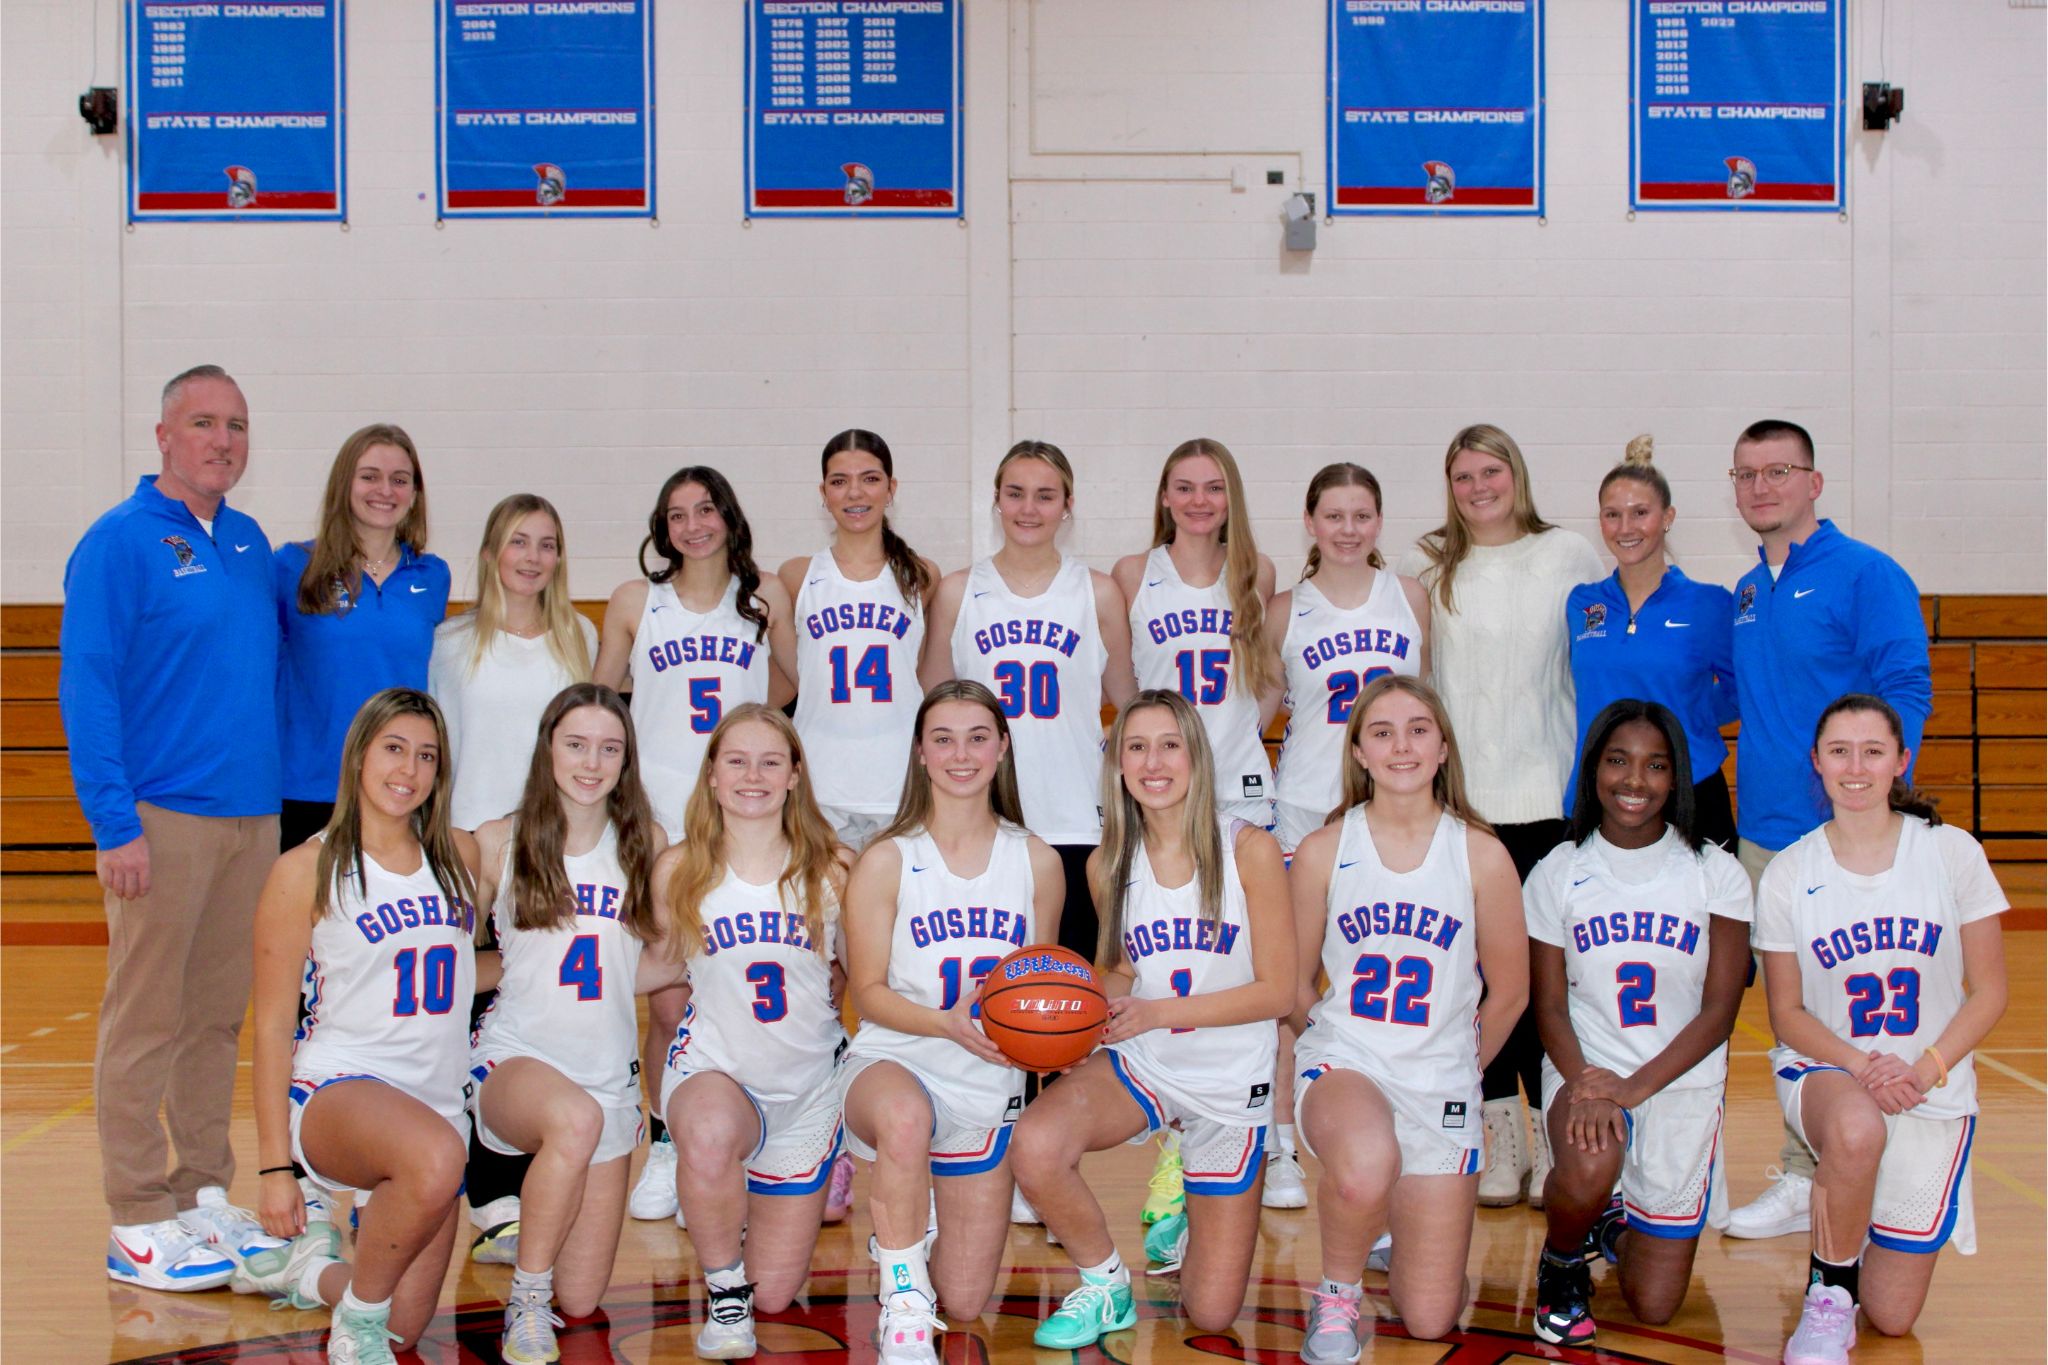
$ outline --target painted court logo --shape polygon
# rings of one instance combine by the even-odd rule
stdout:
[[[872,170],[862,163],[851,162],[842,164],[841,169],[846,178],[843,190],[844,202],[849,206],[859,206],[873,199],[875,191],[875,182]]]
[[[543,208],[561,204],[566,198],[566,176],[562,168],[551,163],[538,163],[533,168],[537,178],[536,191],[536,203]]]
[[[255,206],[257,199],[257,185],[254,173],[246,166],[232,165],[223,170],[230,182],[227,194],[227,204],[230,209],[242,209]]]
[[[1755,165],[1749,158],[1738,156],[1724,157],[1724,164],[1728,167],[1729,175],[1726,186],[1726,194],[1731,200],[1749,197],[1755,193],[1757,178]]]
[[[1455,172],[1448,163],[1433,160],[1422,163],[1427,177],[1424,192],[1426,203],[1439,204],[1451,200],[1455,194]]]
[[[176,559],[176,566],[173,571],[173,577],[182,577],[205,572],[205,565],[197,560],[196,553],[190,544],[182,536],[170,535],[162,538],[160,542],[171,549]]]

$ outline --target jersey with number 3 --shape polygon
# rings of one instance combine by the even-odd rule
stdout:
[[[635,1011],[635,982],[643,944],[618,918],[628,884],[619,863],[615,826],[608,825],[598,844],[585,855],[565,857],[565,872],[575,904],[571,919],[546,929],[523,929],[516,926],[510,839],[491,918],[503,965],[500,988],[478,1027],[474,1062],[500,1062],[515,1055],[540,1059],[583,1088],[608,1109],[637,1105],[638,1030]]]
[[[1892,1054],[1912,1064],[1937,1040],[1966,1000],[1961,927],[2009,908],[1980,846],[1965,831],[1904,816],[1891,868],[1872,875],[1850,873],[1837,864],[1823,825],[1775,856],[1760,883],[1755,947],[1761,951],[1794,953],[1800,968],[1802,1005],[1828,1029],[1862,1052]],[[1946,1120],[1977,1113],[1973,1056],[1950,1061],[1948,1085],[1930,1090],[1913,1115]],[[1799,1060],[1794,1050],[1781,1046],[1771,1052],[1774,1070]]]
[[[313,924],[302,988],[304,1014],[295,1040],[292,1063],[295,1076],[322,1077],[352,1074],[375,1076],[430,1107],[466,1131],[463,1113],[469,1051],[469,1019],[475,987],[474,908],[442,888],[422,853],[420,868],[408,875],[389,872],[364,852],[362,887],[353,876],[339,875],[328,913]]]
[[[1040,940],[1034,930],[1034,879],[1029,850],[1030,835],[1015,826],[999,825],[983,872],[970,878],[954,874],[928,832],[895,838],[901,863],[886,982],[889,989],[913,1004],[946,1011],[977,990],[980,982],[1008,953]],[[980,1060],[949,1038],[906,1034],[865,1020],[854,1038],[850,1056],[891,1059],[907,1067],[928,1090],[941,1089],[955,1115],[979,1118],[983,1127],[1000,1125],[1011,1100],[1022,1095],[1023,1071]]]
[[[672,583],[651,583],[633,642],[629,671],[642,780],[656,816],[673,842],[680,837],[685,804],[696,783],[710,737],[726,710],[747,702],[767,702],[770,682],[770,654],[766,634],[738,613],[738,579],[729,578],[722,599],[706,613],[693,612],[680,599]]]
[[[1361,804],[1346,811],[1327,889],[1325,930],[1321,958],[1329,989],[1313,1008],[1297,1049],[1297,1070],[1327,1063],[1360,1071],[1375,1081],[1391,1104],[1425,1128],[1470,1149],[1480,1146],[1480,1067],[1477,1011],[1483,994],[1477,947],[1478,930],[1464,823],[1442,812],[1422,862],[1412,870],[1394,873],[1383,866]]]
[[[1694,853],[1669,829],[1649,850],[1612,850],[1597,833],[1582,844],[1562,843],[1533,868],[1524,891],[1528,937],[1561,948],[1565,959],[1570,1024],[1586,1062],[1626,1078],[1662,1052],[1700,1012],[1710,958],[1711,919],[1718,916],[1748,923],[1752,917],[1749,877],[1733,856],[1710,842]],[[1676,1090],[1720,1086],[1726,1079],[1726,1041],[1665,1088]],[[1623,880],[1613,862],[1637,863],[1652,874],[1646,881]]]

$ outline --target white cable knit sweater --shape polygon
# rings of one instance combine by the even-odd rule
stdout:
[[[1588,540],[1574,532],[1556,528],[1497,547],[1473,547],[1453,579],[1453,612],[1445,612],[1435,594],[1436,573],[1418,546],[1404,555],[1398,571],[1417,576],[1430,589],[1432,684],[1444,698],[1458,744],[1468,793],[1480,816],[1494,824],[1517,824],[1561,817],[1575,736],[1575,697],[1569,666],[1565,603],[1573,586],[1603,577],[1606,568]]]

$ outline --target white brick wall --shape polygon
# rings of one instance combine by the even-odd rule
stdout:
[[[1758,415],[1791,415],[1815,429],[1829,481],[1822,510],[1898,555],[1930,592],[2043,588],[2044,368],[2043,15],[1999,6],[1891,0],[1888,39],[1872,6],[1852,6],[1851,85],[1881,73],[1909,90],[1906,120],[1886,135],[1853,133],[1849,216],[1626,215],[1626,12],[1619,0],[1553,0],[1549,39],[1549,220],[1337,221],[1307,258],[1279,249],[1280,200],[1322,182],[1322,0],[969,0],[968,223],[740,221],[741,3],[663,3],[659,16],[661,222],[433,223],[431,5],[408,0],[351,3],[351,225],[148,225],[124,231],[118,139],[92,139],[71,106],[90,79],[97,7],[100,83],[117,81],[119,6],[8,0],[0,11],[0,279],[6,307],[0,351],[0,598],[56,600],[67,549],[90,518],[154,467],[155,390],[177,368],[214,359],[240,374],[254,406],[256,455],[239,499],[279,538],[306,534],[327,460],[347,431],[377,418],[406,424],[427,458],[435,540],[465,593],[482,518],[496,496],[525,487],[554,497],[568,518],[576,593],[598,597],[628,574],[653,491],[677,463],[710,462],[734,472],[768,563],[821,543],[814,453],[828,434],[853,423],[883,431],[900,455],[899,528],[947,568],[989,542],[986,477],[1009,438],[1037,434],[1064,444],[1082,473],[1074,549],[1101,563],[1143,544],[1159,457],[1190,434],[1222,438],[1245,463],[1262,541],[1287,572],[1299,564],[1302,482],[1328,459],[1362,459],[1387,483],[1392,549],[1440,518],[1442,443],[1466,421],[1498,421],[1525,445],[1545,515],[1592,534],[1593,484],[1632,433],[1654,430],[1681,509],[1676,541],[1692,573],[1730,581],[1752,555],[1721,476],[1735,432]]]

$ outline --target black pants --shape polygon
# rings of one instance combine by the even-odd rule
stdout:
[[[1086,861],[1097,850],[1091,845],[1053,845],[1054,850],[1060,857],[1066,883],[1057,943],[1092,963],[1096,960],[1098,943],[1099,921],[1086,877]],[[1028,1073],[1026,1079],[1026,1100],[1030,1101],[1055,1080],[1056,1076]]]
[[[1484,1101],[1513,1098],[1519,1084],[1526,1093],[1532,1108],[1541,1105],[1541,1070],[1542,1049],[1532,1010],[1526,1008],[1495,1058],[1483,1073],[1482,1094]],[[1495,826],[1494,831],[1508,851],[1519,878],[1526,880],[1531,869],[1565,838],[1565,821],[1559,819]]]
[[[1737,852],[1737,835],[1729,790],[1723,772],[1717,770],[1708,777],[1695,785],[1695,831],[1706,840],[1733,854]]]
[[[280,852],[287,852],[324,830],[333,812],[335,802],[316,802],[284,799],[280,814]]]

